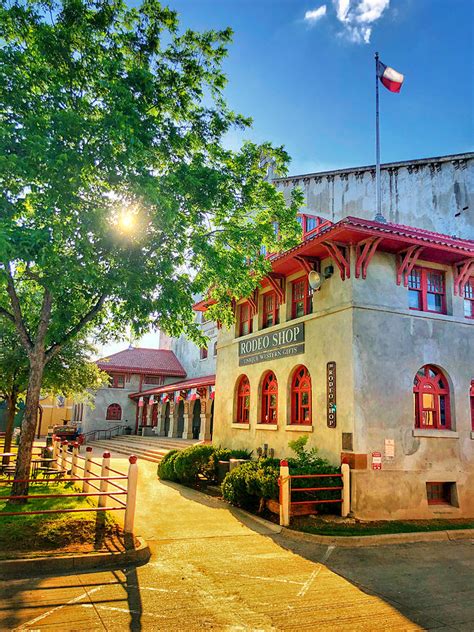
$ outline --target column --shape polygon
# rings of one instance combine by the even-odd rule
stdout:
[[[211,423],[211,400],[201,400],[201,429],[199,437],[200,441],[210,441],[211,439],[210,427]]]
[[[158,436],[165,436],[164,430],[165,414],[165,406],[167,405],[160,402],[158,405],[157,427],[156,434]]]
[[[192,427],[193,413],[192,415],[193,407],[191,402],[184,402],[184,429],[182,437],[184,439],[192,439]]]
[[[177,438],[177,420],[178,406],[176,406],[174,402],[170,402],[170,424],[168,436],[170,438]]]

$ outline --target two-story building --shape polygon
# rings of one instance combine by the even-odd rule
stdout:
[[[398,224],[350,217],[334,222],[320,222],[298,247],[271,258],[272,270],[255,293],[237,302],[235,329],[219,332],[213,441],[218,445],[254,449],[265,444],[274,449],[277,458],[291,455],[287,442],[304,433],[309,439],[308,444],[333,463],[348,462],[352,469],[352,510],[357,517],[371,519],[426,518],[442,515],[453,517],[474,516],[474,241]]]

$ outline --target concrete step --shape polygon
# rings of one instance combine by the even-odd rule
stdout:
[[[189,440],[177,438],[160,437],[144,436],[144,437],[132,435],[121,435],[112,438],[114,440],[136,444],[147,444],[151,446],[165,446],[170,449],[172,448],[176,448],[180,449],[199,443],[199,440]]]
[[[115,445],[105,442],[98,441],[88,443],[91,447],[96,449],[99,451],[108,451],[127,456],[134,454],[141,459],[159,463],[167,451],[165,450],[161,452],[148,452],[138,448],[134,449],[131,449],[126,446]]]
[[[194,440],[170,439],[163,437],[144,437],[127,435],[123,435],[106,440],[100,440],[89,442],[87,445],[100,450],[109,451],[128,456],[134,454],[142,459],[157,463],[160,462],[164,455],[172,449],[183,449],[198,442]]]

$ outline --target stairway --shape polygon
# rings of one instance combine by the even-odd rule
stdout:
[[[125,435],[121,435],[107,440],[99,440],[88,442],[87,445],[93,447],[95,454],[107,451],[128,456],[133,454],[137,456],[141,459],[157,463],[160,462],[164,455],[172,449],[183,449],[200,442],[197,440],[187,440],[176,438]]]

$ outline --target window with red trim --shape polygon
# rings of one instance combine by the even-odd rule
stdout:
[[[300,366],[295,371],[293,375],[291,391],[291,424],[311,425],[312,419],[311,377],[306,367]]]
[[[244,374],[241,378],[238,384],[237,393],[237,414],[236,423],[249,423],[249,416],[250,394],[250,384],[248,378]]]
[[[313,291],[309,285],[307,275],[292,282],[292,318],[296,318],[312,313],[312,301]]]
[[[414,386],[413,390],[415,401],[415,427],[422,429],[432,429],[447,430],[451,428],[451,417],[449,387],[447,379],[440,369],[432,365],[424,365],[417,373],[414,380]]]
[[[278,387],[277,379],[274,373],[270,371],[265,375],[262,386],[262,392],[261,423],[276,424],[277,420]]]
[[[239,305],[239,336],[243,336],[252,333],[252,313],[250,304],[247,302]]]
[[[109,405],[106,412],[106,420],[112,420],[116,421],[121,420],[122,414],[122,410],[120,405],[116,403],[112,403],[114,404]]]
[[[111,374],[111,380],[109,383],[109,388],[121,388],[123,389],[125,385],[125,375],[117,374]]]
[[[161,385],[164,383],[164,378],[163,376],[153,375],[145,375],[144,378],[144,384],[148,384]]]
[[[206,347],[201,347],[200,350],[200,360],[207,359],[208,355],[208,348]]]
[[[474,277],[471,277],[467,282],[464,288],[464,317],[474,319]]]
[[[471,379],[470,392],[470,400],[471,420],[471,426],[473,433],[474,431],[474,378],[472,381]]]
[[[445,276],[443,271],[426,268],[415,267],[408,276],[408,284],[409,308],[415,310],[446,314]]]
[[[263,318],[262,327],[265,328],[270,327],[279,323],[279,303],[278,298],[275,292],[269,292],[263,295]]]

